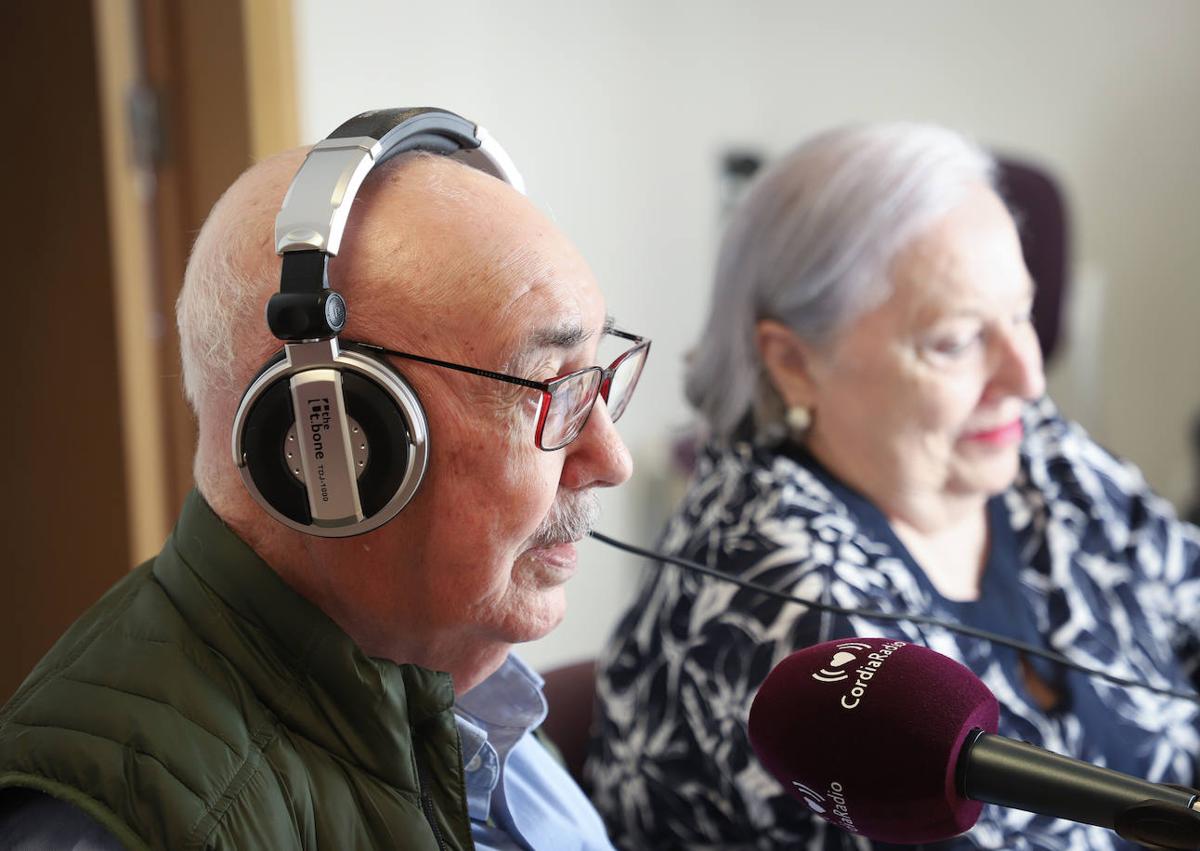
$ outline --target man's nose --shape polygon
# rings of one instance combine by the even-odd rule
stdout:
[[[632,475],[632,458],[609,415],[604,398],[598,398],[581,433],[565,450],[569,454],[561,477],[563,486],[574,489],[589,487],[612,487],[623,483]]]

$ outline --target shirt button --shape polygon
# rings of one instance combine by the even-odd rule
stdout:
[[[482,761],[480,755],[477,753],[465,766],[466,771],[472,772],[478,770],[481,766]]]

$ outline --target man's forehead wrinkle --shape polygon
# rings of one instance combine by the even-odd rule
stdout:
[[[495,295],[491,315],[496,323],[498,335],[508,338],[508,350],[511,356],[518,359],[539,348],[574,346],[586,338],[580,320],[578,307],[559,279],[559,274],[553,263],[532,245],[527,243],[515,247],[494,263],[479,283],[484,292],[491,290]]]
[[[551,282],[555,274],[552,265],[532,244],[524,243],[512,247],[508,252],[496,258],[488,267],[477,283],[482,289],[494,291],[503,298],[506,289],[514,301],[523,297],[532,291]]]
[[[409,182],[397,181],[386,210],[377,211],[355,240],[364,250],[357,265],[364,274],[351,310],[362,322],[356,324],[386,345],[501,371],[538,350],[576,348],[601,330],[585,327],[574,253],[553,227],[517,207],[526,203],[471,174],[466,166],[443,170],[439,162],[417,161],[392,173],[405,175]],[[425,190],[441,181],[466,191],[447,195]]]
[[[465,219],[439,207],[445,199],[434,196],[423,199],[426,203],[413,203],[413,196],[421,192],[421,187],[408,187],[408,195],[398,192],[374,202],[386,206],[375,214],[361,217],[356,228],[347,227],[350,249],[335,259],[330,275],[338,289],[346,290],[351,306],[351,321],[358,320],[386,345],[399,348],[431,344],[446,337],[446,322],[488,289],[480,282],[493,273],[488,259],[475,250],[455,248],[466,238],[459,228]],[[409,177],[437,163],[410,166]],[[490,312],[489,305],[481,305],[480,316]],[[452,350],[434,352],[448,357],[456,354]]]
[[[543,349],[569,349],[586,342],[598,329],[585,328],[579,304],[560,288],[546,281],[545,285],[534,285],[508,304],[503,321],[511,328],[524,329],[512,341],[523,353]]]

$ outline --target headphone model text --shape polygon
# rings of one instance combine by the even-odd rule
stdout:
[[[330,285],[327,272],[329,258],[336,255],[354,197],[371,169],[398,154],[418,150],[455,157],[524,191],[524,184],[512,161],[484,129],[449,111],[429,108],[374,110],[348,120],[311,150],[292,181],[275,224],[276,251],[283,257],[280,291],[271,297],[265,313],[270,330],[285,346],[258,372],[240,401],[231,432],[233,459],[251,496],[273,517],[293,529],[324,537],[343,537],[369,532],[395,517],[415,494],[426,471],[430,438],[425,414],[414,391],[393,366],[370,351],[339,343],[338,334],[346,323],[348,305]]]

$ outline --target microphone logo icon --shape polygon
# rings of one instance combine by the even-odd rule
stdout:
[[[850,650],[867,651],[872,649],[871,645],[860,642],[845,642],[835,645],[837,650],[827,666],[812,675],[813,679],[819,682],[828,683],[840,682],[849,678],[849,674],[844,670],[845,666],[859,658]]]
[[[803,796],[805,802],[814,813],[824,816],[826,812],[825,801],[824,796],[801,783],[795,780],[791,780],[792,784]]]

